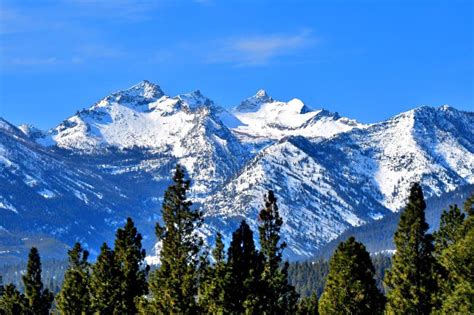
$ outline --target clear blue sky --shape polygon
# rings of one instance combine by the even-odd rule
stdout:
[[[364,122],[375,122],[419,105],[451,105],[460,109],[474,110],[474,96],[473,1],[374,1],[228,1],[206,0],[195,1],[73,0],[49,1],[16,1],[0,0],[0,116],[16,124],[27,122],[43,128],[50,128],[82,108],[88,107],[103,96],[145,79],[159,84],[167,94],[172,95],[198,89],[225,107],[233,106],[263,87],[276,99],[287,100],[297,97],[313,108],[325,108]]]

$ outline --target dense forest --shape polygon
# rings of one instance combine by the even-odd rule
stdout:
[[[282,260],[286,245],[280,238],[280,230],[284,223],[279,213],[277,200],[271,190],[266,194],[259,216],[258,231],[252,231],[244,219],[234,232],[229,247],[225,248],[221,235],[217,233],[214,248],[207,248],[197,231],[203,221],[203,213],[194,209],[187,195],[190,183],[183,168],[178,165],[173,178],[173,184],[166,190],[162,207],[163,224],[156,224],[156,233],[160,246],[160,266],[152,271],[146,263],[141,235],[130,218],[117,230],[113,248],[104,242],[95,263],[89,262],[89,252],[78,242],[68,252],[68,262],[52,261],[42,264],[38,250],[32,247],[19,283],[18,269],[11,265],[0,270],[9,276],[3,281],[0,277],[0,314],[161,314],[165,313],[188,314],[202,313],[215,314],[467,314],[474,312],[474,194],[465,200],[463,211],[456,204],[441,212],[439,230],[429,233],[425,213],[426,205],[421,186],[415,183],[411,186],[407,206],[401,211],[394,237],[395,252],[391,259],[384,255],[370,256],[364,244],[351,236],[339,243],[328,261],[321,260],[290,264]],[[258,246],[254,242],[254,233],[258,234]]]

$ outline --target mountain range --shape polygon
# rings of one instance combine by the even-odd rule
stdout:
[[[435,107],[421,106],[378,123],[364,124],[324,109],[315,110],[300,100],[276,101],[262,89],[230,110],[218,105],[199,91],[175,96],[167,96],[158,85],[144,81],[130,88],[110,94],[88,108],[81,110],[49,130],[40,130],[30,125],[15,126],[0,117],[0,258],[8,261],[23,258],[29,246],[34,244],[48,257],[64,257],[66,248],[76,241],[82,242],[94,255],[103,241],[112,242],[115,229],[123,224],[126,217],[131,216],[144,236],[144,244],[150,254],[149,263],[158,262],[154,225],[159,220],[162,197],[177,162],[184,165],[192,181],[190,192],[195,207],[202,208],[206,221],[200,232],[210,245],[216,232],[221,231],[227,244],[239,221],[245,218],[254,231],[258,224],[257,213],[263,205],[264,194],[270,189],[274,190],[284,222],[283,239],[287,242],[286,257],[293,260],[311,257],[326,244],[348,229],[367,224],[375,224],[384,217],[400,210],[405,204],[410,183],[419,180],[427,197],[441,196],[459,187],[474,184],[474,114],[447,106]]]

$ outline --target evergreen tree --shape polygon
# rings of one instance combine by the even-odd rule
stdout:
[[[93,311],[102,314],[115,314],[120,313],[121,281],[121,276],[119,267],[115,259],[115,255],[114,251],[110,249],[106,243],[101,246],[101,251],[96,262],[92,267],[92,272],[90,281],[91,301],[91,307]]]
[[[24,315],[29,314],[28,303],[24,295],[19,292],[13,284],[9,284],[4,287],[4,291],[0,298],[0,314],[5,315]]]
[[[448,271],[443,288],[443,290],[441,314],[474,314],[474,211],[472,211],[472,204],[474,194],[465,202],[465,209],[468,216],[456,233],[457,239],[443,250],[438,258],[441,266]]]
[[[354,237],[350,237],[347,241],[339,244],[330,261],[330,267],[324,291],[321,297],[319,305],[319,314],[379,314],[383,311],[384,297],[377,287],[374,279],[375,271],[369,254],[363,244],[356,241]]]
[[[426,205],[424,199],[422,190],[419,184],[415,183],[411,187],[407,206],[401,214],[399,224],[394,237],[394,241],[396,246],[396,252],[392,259],[393,263],[391,269],[386,272],[385,283],[389,290],[387,297],[388,298],[387,309],[387,314],[429,314],[433,305],[433,294],[437,291],[436,287],[433,252],[432,236],[427,234],[428,226],[425,220],[425,211]]]
[[[199,304],[203,313],[216,314],[223,314],[228,313],[226,307],[226,303],[231,297],[227,296],[228,276],[225,258],[224,245],[222,241],[222,234],[217,233],[215,244],[212,254],[214,260],[214,264],[206,268],[199,290]]]
[[[263,309],[269,314],[277,314],[294,313],[296,304],[298,297],[293,287],[288,284],[288,262],[281,267],[282,259],[282,252],[286,246],[286,242],[280,242],[280,231],[283,221],[279,214],[277,204],[277,200],[272,190],[270,190],[265,199],[265,205],[259,214],[259,219],[261,223],[259,227],[259,238],[261,249],[264,259],[264,268],[262,274],[262,283],[264,287],[263,293],[264,297],[262,301],[264,302]]]
[[[466,215],[456,206],[449,205],[449,211],[444,210],[441,216],[439,230],[434,233],[434,247],[435,249],[434,254],[436,259],[435,270],[436,270],[435,277],[437,281],[438,289],[434,296],[434,308],[439,309],[441,305],[446,298],[446,295],[453,290],[454,283],[452,282],[449,274],[450,270],[444,267],[441,258],[443,251],[463,237],[462,232],[462,226]]]
[[[318,315],[318,298],[316,294],[317,293],[312,293],[311,296],[301,298],[296,312],[297,315]]]
[[[114,250],[115,258],[120,274],[120,280],[119,311],[123,314],[133,314],[137,313],[136,304],[136,300],[149,292],[146,279],[150,267],[145,264],[144,260],[146,256],[146,252],[142,247],[142,236],[137,230],[131,218],[127,218],[127,221],[123,229],[119,228],[116,233],[115,246]]]
[[[64,277],[64,279],[61,290],[56,298],[57,303],[57,307],[62,314],[78,315],[90,313],[90,302],[89,279],[89,272],[90,266],[87,260],[88,260],[89,252],[81,247],[80,243],[76,243],[73,248],[68,251],[69,261],[69,265]]]
[[[40,256],[36,248],[32,247],[29,254],[26,273],[23,277],[22,276],[25,289],[25,296],[28,301],[29,310],[32,314],[37,315],[49,314],[50,309],[54,298],[53,294],[47,289],[43,289],[43,285],[41,277],[41,265]]]
[[[263,257],[255,248],[253,237],[253,233],[244,219],[237,230],[233,232],[232,239],[228,251],[228,285],[226,291],[230,299],[227,300],[226,305],[228,311],[235,314],[250,313],[261,313],[263,300],[262,292],[263,290],[260,278],[263,271]]]
[[[173,180],[173,184],[166,189],[162,207],[163,226],[158,223],[156,227],[156,235],[161,244],[161,250],[160,254],[161,266],[151,275],[150,284],[150,290],[152,294],[151,311],[155,312],[186,313],[192,313],[196,311],[196,297],[198,289],[198,272],[200,259],[199,254],[203,242],[195,230],[202,225],[202,215],[200,211],[190,209],[192,204],[186,196],[191,182],[185,178],[185,171],[182,166],[177,165]]]
[[[442,251],[452,244],[456,242],[460,237],[461,232],[460,228],[462,227],[465,217],[465,214],[461,212],[457,205],[449,205],[449,211],[443,211],[440,221],[440,225],[439,230],[434,233],[434,241],[436,257],[440,255]]]

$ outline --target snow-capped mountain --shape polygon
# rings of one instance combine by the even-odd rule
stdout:
[[[293,99],[288,102],[276,101],[263,90],[259,90],[255,95],[245,100],[238,106],[234,108],[233,114],[243,123],[234,130],[240,137],[244,141],[251,142],[271,139],[278,140],[286,136],[327,137],[356,128],[362,128],[365,126],[353,120],[339,116],[338,113],[332,113],[324,109],[318,110],[312,110],[299,99]]]
[[[88,109],[80,111],[48,132],[53,144],[61,148],[80,152],[85,154],[96,155],[105,149],[112,147],[123,149],[141,148],[147,151],[157,152],[177,158],[185,166],[195,182],[193,188],[196,193],[208,193],[221,184],[241,167],[247,156],[246,148],[240,143],[229,129],[221,122],[220,117],[228,113],[198,91],[173,97],[166,96],[159,86],[146,81],[144,81],[126,90],[117,92],[104,98]]]
[[[198,91],[174,96],[167,96],[158,85],[144,81],[128,89],[111,94],[87,109],[78,112],[49,131],[42,131],[28,125],[16,127],[1,119],[0,126],[0,253],[28,247],[32,238],[53,240],[58,244],[47,249],[63,247],[79,240],[93,249],[98,249],[102,241],[112,242],[115,228],[131,215],[145,236],[145,244],[149,249],[154,247],[153,226],[160,218],[160,204],[175,164],[179,162],[186,167],[192,180],[191,194],[197,207],[202,207],[207,221],[202,231],[211,244],[216,231],[222,232],[227,239],[242,218],[256,229],[258,210],[263,206],[263,195],[269,188],[275,191],[284,220],[283,237],[288,244],[287,256],[292,259],[308,257],[348,228],[374,221],[403,206],[410,182],[421,181],[427,196],[438,195],[464,185],[474,183],[474,114],[449,107],[419,107],[379,123],[365,125],[326,110],[313,110],[297,98],[287,102],[276,101],[262,89],[229,112]]]

